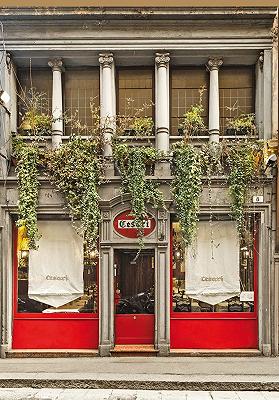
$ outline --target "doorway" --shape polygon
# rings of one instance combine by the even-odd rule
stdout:
[[[114,251],[114,275],[115,335],[115,344],[154,344],[154,307],[155,301],[154,297],[155,279],[155,251],[152,249],[144,249],[138,254],[137,250],[123,249]]]

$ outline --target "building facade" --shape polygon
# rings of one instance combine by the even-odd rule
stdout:
[[[164,356],[190,350],[239,350],[267,355],[278,355],[278,319],[279,283],[277,250],[278,230],[276,176],[275,169],[267,165],[265,172],[249,190],[246,207],[246,225],[253,238],[252,244],[239,239],[231,213],[231,206],[226,176],[212,176],[210,187],[204,177],[200,201],[197,246],[197,252],[192,256],[185,252],[179,220],[170,185],[174,178],[170,165],[173,145],[181,139],[181,122],[186,111],[193,105],[202,105],[202,119],[208,127],[207,133],[192,136],[191,143],[198,148],[208,142],[219,143],[247,139],[247,132],[233,132],[225,125],[238,114],[255,115],[256,130],[253,139],[260,139],[276,152],[278,131],[278,9],[269,7],[255,8],[200,8],[96,9],[92,8],[20,9],[2,9],[0,13],[3,39],[1,66],[1,89],[9,94],[10,100],[1,107],[1,357],[16,350],[52,349],[95,350],[102,356],[109,356],[117,345],[141,345],[143,349],[153,347],[156,354]],[[92,101],[102,120],[144,108],[143,114],[154,121],[155,128],[151,135],[136,137],[126,130],[117,138],[130,146],[151,146],[168,156],[156,162],[150,177],[151,181],[157,182],[164,196],[165,208],[149,207],[144,232],[144,247],[138,255],[139,243],[131,212],[130,195],[121,193],[121,178],[113,162],[111,139],[115,129],[109,124],[105,125],[103,156],[106,161],[105,178],[99,188],[101,217],[98,251],[87,257],[82,253],[83,241],[73,230],[65,206],[65,200],[44,175],[39,176],[38,226],[41,236],[38,253],[18,247],[22,241],[15,223],[18,217],[18,189],[15,169],[11,164],[12,138],[19,134],[25,143],[32,141],[32,135],[22,134],[22,119],[24,103],[19,93],[33,88],[46,94],[39,107],[58,115],[52,124],[52,134],[45,136],[41,146],[58,148],[74,134],[80,134],[84,140],[93,124]],[[76,280],[73,291],[57,293],[57,282],[67,284],[72,278]],[[59,116],[67,111],[72,115],[77,113],[85,129]],[[214,282],[217,291],[206,293],[200,286],[200,281],[208,287]],[[83,276],[75,277],[76,265],[83,263]],[[45,274],[46,285],[38,286],[38,274]]]

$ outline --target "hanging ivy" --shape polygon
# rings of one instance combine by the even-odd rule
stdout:
[[[138,228],[138,232],[140,247],[143,247],[144,222],[147,216],[146,205],[147,203],[151,203],[154,208],[164,208],[164,200],[158,184],[146,178],[146,167],[148,164],[152,164],[159,159],[159,153],[154,148],[142,146],[138,147],[130,147],[125,144],[114,144],[113,149],[113,154],[116,164],[116,165],[120,172],[122,180],[122,186],[121,190],[123,194],[128,193],[131,197],[131,206],[132,214],[135,219],[135,224]]]
[[[17,160],[16,172],[18,180],[19,201],[18,202],[18,219],[16,223],[18,227],[26,227],[28,243],[30,249],[37,249],[36,241],[40,238],[37,225],[37,218],[38,196],[39,186],[38,175],[39,149],[36,142],[28,145],[19,140],[15,140],[13,144],[14,150],[14,154]]]
[[[196,233],[198,217],[197,216],[199,208],[199,201],[202,188],[202,171],[201,158],[199,153],[193,146],[182,142],[178,144],[174,147],[172,164],[173,168],[174,178],[172,185],[172,190],[177,210],[178,217],[181,225],[181,229],[186,245],[190,245],[195,237]]]
[[[95,248],[98,235],[100,216],[98,187],[100,180],[100,161],[98,155],[98,147],[95,141],[91,140],[83,140],[78,136],[72,136],[69,141],[57,149],[50,151],[46,154],[46,161],[47,173],[52,184],[54,184],[65,196],[70,215],[73,221],[80,221],[80,225],[75,223],[74,225],[79,233],[83,235],[89,251]]]
[[[249,187],[253,180],[256,174],[257,165],[258,154],[262,151],[262,145],[258,142],[252,142],[247,141],[243,142],[238,142],[229,148],[227,156],[227,164],[229,169],[228,174],[228,179],[229,191],[231,199],[231,204],[232,214],[236,221],[239,234],[242,235],[245,231],[245,205],[247,198],[247,194]]]

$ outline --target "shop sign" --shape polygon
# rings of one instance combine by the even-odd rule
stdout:
[[[138,236],[138,229],[135,223],[135,219],[134,218],[131,214],[131,210],[126,210],[115,217],[113,222],[114,230],[119,234],[124,237],[131,238],[137,238]],[[147,215],[149,216],[145,219],[144,226],[144,236],[148,236],[149,235],[154,231],[156,225],[156,221],[151,215]]]

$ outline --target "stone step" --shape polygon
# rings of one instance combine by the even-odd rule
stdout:
[[[22,349],[18,350],[11,350],[6,353],[6,358],[53,358],[88,357],[98,357],[98,350],[94,350],[64,349],[57,349],[52,350],[42,349]]]
[[[111,349],[111,354],[114,358],[115,357],[142,356],[146,357],[147,356],[156,356],[158,352],[159,351],[154,348],[154,345],[115,345],[114,349],[112,351]]]

